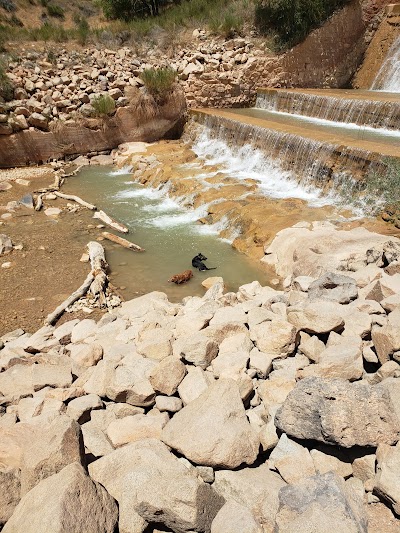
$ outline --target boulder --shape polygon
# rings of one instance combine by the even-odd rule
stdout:
[[[154,389],[156,391],[169,396],[173,395],[175,393],[186,374],[186,368],[180,359],[174,356],[170,356],[159,362],[158,365],[153,368],[149,377],[150,383]]]
[[[173,352],[175,356],[182,357],[187,361],[194,364],[194,365],[204,369],[208,367],[211,362],[218,354],[218,343],[204,331],[179,337],[173,344]]]
[[[328,272],[321,277],[310,284],[308,291],[308,296],[310,300],[329,300],[337,302],[341,304],[345,304],[357,298],[358,294],[358,291],[356,283],[351,277],[345,276],[331,272]]]
[[[116,368],[106,389],[106,396],[112,400],[119,402],[124,402],[134,406],[145,407],[153,405],[155,402],[155,392],[148,379],[144,378],[140,379],[135,372],[135,369],[125,365],[121,365]]]
[[[278,444],[273,450],[269,458],[269,466],[277,470],[285,481],[288,483],[295,483],[303,478],[314,475],[316,473],[313,461],[309,451],[304,447],[287,437],[284,433],[279,440]]]
[[[160,413],[152,415],[139,414],[132,416],[128,416],[116,420],[109,425],[107,429],[107,435],[114,447],[122,446],[128,443],[150,438],[155,438],[159,439],[163,428],[169,419],[168,415],[164,413]]]
[[[316,300],[311,302],[306,301],[303,305],[296,307],[288,307],[287,320],[297,328],[297,330],[304,331],[311,334],[328,333],[331,331],[337,331],[343,329],[344,323],[344,317],[343,306],[333,301]]]
[[[196,464],[234,468],[243,463],[253,464],[258,454],[259,448],[259,440],[257,434],[248,423],[238,387],[235,381],[228,379],[221,379],[214,383],[196,399],[177,413],[173,417],[164,428],[162,434],[162,440],[171,447]]]
[[[393,353],[400,350],[400,307],[397,308],[388,315],[387,323],[382,327],[375,326],[372,329],[371,337],[380,363],[382,364],[388,361]]]
[[[366,509],[361,498],[345,484],[344,480],[333,473],[329,473],[322,475],[317,475],[302,480],[297,483],[282,488],[279,494],[279,510],[277,516],[275,532],[293,533],[303,531],[314,531],[320,533],[330,533],[334,531],[338,533],[367,533]]]
[[[93,421],[89,421],[81,426],[85,450],[93,456],[96,457],[101,457],[110,453],[114,450],[114,449],[109,440],[105,434]]]
[[[398,515],[400,514],[400,484],[399,480],[400,464],[400,442],[395,446],[391,446],[383,445],[378,448],[377,455],[377,474],[376,474],[374,490],[376,492],[386,500],[392,504],[394,512]]]
[[[0,527],[8,521],[20,500],[21,495],[20,494],[21,490],[20,483],[20,473],[18,469],[9,467],[0,466]]]
[[[261,465],[253,468],[244,468],[238,471],[220,470],[215,472],[215,481],[213,486],[216,491],[228,501],[233,501],[244,506],[252,511],[256,517],[264,527],[266,531],[273,531],[277,511],[279,504],[278,498],[279,492],[286,484],[279,475],[268,468],[266,464]]]
[[[303,377],[315,375],[326,378],[340,378],[352,381],[360,379],[364,373],[362,350],[362,341],[360,337],[342,337],[340,343],[325,348],[320,354],[318,364],[309,366],[298,372]]]
[[[263,533],[260,524],[256,521],[252,512],[246,507],[234,501],[228,501],[220,510],[213,521],[211,527],[211,533]]]
[[[103,403],[98,395],[92,394],[88,394],[74,399],[68,403],[66,414],[71,418],[75,420],[80,424],[84,424],[90,420],[90,415],[92,410],[96,409],[100,409],[103,407]]]
[[[170,330],[160,328],[156,328],[147,330],[139,335],[139,342],[137,342],[137,351],[144,356],[152,359],[159,360],[159,361],[171,355],[172,353],[172,346],[173,336]]]
[[[263,322],[250,328],[250,337],[255,343],[259,350],[268,354],[281,357],[285,357],[293,352],[295,348],[296,332],[296,327],[292,324],[284,320],[278,318],[274,320]]]
[[[146,521],[165,524],[174,531],[209,531],[214,517],[225,502],[224,498],[220,496],[207,484],[198,478],[196,474],[183,465],[168,449],[164,444],[154,439],[146,439],[123,447],[89,465],[89,471],[92,478],[101,483],[118,502],[121,517],[133,510]]]
[[[25,495],[23,497],[2,532],[14,533],[18,532],[31,533],[70,533],[75,532],[114,533],[118,518],[118,508],[115,501],[100,484],[93,482],[79,463],[73,463],[63,468],[59,473],[52,475],[43,480]]]
[[[362,446],[376,446],[381,443],[392,444],[398,441],[400,433],[400,423],[395,413],[388,391],[380,385],[371,386],[363,382],[350,383],[340,379],[333,379],[329,380],[316,377],[311,377],[300,380],[289,394],[284,403],[275,416],[275,423],[278,429],[298,439],[311,439],[330,444],[336,444],[343,447]]]
[[[40,423],[40,416],[29,442],[24,443],[21,470],[21,494],[24,495],[42,480],[60,471],[67,465],[74,462],[84,463],[83,441],[79,424],[65,415],[60,415],[50,422],[46,422]]]
[[[46,131],[50,130],[49,129],[48,120],[45,116],[40,113],[33,113],[29,116],[28,121],[29,125],[41,130]]]
[[[214,381],[213,375],[203,370],[199,367],[193,367],[189,366],[187,375],[184,378],[178,387],[178,393],[184,405],[188,404],[200,396]]]

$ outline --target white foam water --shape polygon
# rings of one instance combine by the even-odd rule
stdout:
[[[128,165],[116,170],[110,171],[108,175],[110,176],[114,176],[127,175],[131,174],[132,169],[133,167]]]
[[[248,144],[241,147],[230,147],[222,138],[214,138],[210,136],[208,127],[204,127],[201,133],[195,141],[192,147],[197,156],[204,160],[204,165],[218,165],[222,167],[222,171],[237,179],[242,180],[250,178],[255,180],[259,183],[260,191],[267,196],[280,199],[285,198],[299,198],[307,201],[313,205],[327,205],[333,203],[333,199],[320,196],[322,192],[310,185],[300,185],[292,173],[281,168],[278,161],[268,157],[261,151]]]
[[[389,92],[400,93],[400,35],[395,41],[390,49],[388,54],[377,75],[376,76],[372,85],[372,90],[380,90]]]

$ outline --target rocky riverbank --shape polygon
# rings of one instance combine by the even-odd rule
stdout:
[[[322,258],[318,275],[282,263],[286,277],[284,291],[262,286],[257,282],[240,287],[237,293],[224,293],[222,282],[214,284],[203,297],[187,297],[181,304],[170,303],[164,293],[152,293],[124,303],[97,322],[91,319],[69,321],[57,327],[45,326],[32,335],[16,330],[2,337],[0,356],[0,441],[1,517],[5,532],[75,531],[106,532],[140,533],[145,531],[284,532],[299,530],[396,533],[400,528],[399,515],[400,354],[400,241],[370,234],[369,246],[351,249],[346,243],[357,242],[356,232],[340,232],[326,225],[330,240],[342,240],[341,250],[319,249],[315,234],[313,249]],[[290,253],[293,237],[278,242]],[[312,235],[322,225],[297,229]]]

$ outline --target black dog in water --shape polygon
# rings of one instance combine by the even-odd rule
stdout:
[[[217,267],[209,268],[205,265],[203,261],[205,261],[208,259],[202,254],[200,253],[192,259],[192,266],[200,271],[203,271],[217,269],[215,268]]]

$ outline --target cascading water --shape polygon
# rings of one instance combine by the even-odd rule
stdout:
[[[339,123],[343,125],[356,125],[373,129],[396,130],[400,129],[400,102],[338,97],[331,95],[323,95],[300,92],[281,90],[258,94],[255,107],[278,113],[284,113],[297,116],[313,117],[317,119]],[[398,75],[400,79],[400,69]]]
[[[372,85],[371,89],[391,92],[396,93],[400,93],[400,35],[393,44]]]
[[[207,165],[224,165],[227,173],[239,179],[254,178],[259,184],[260,192],[271,198],[286,198],[291,197],[305,199],[312,205],[325,205],[335,202],[335,193],[343,187],[344,179],[351,184],[352,174],[369,168],[372,164],[370,154],[362,150],[317,141],[297,135],[268,129],[216,116],[206,116],[198,119],[203,121],[204,129],[196,139],[192,148],[198,156],[205,159]]]

